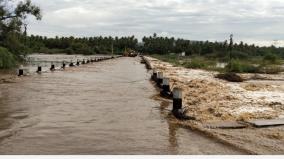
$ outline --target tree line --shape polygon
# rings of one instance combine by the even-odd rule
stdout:
[[[127,37],[101,37],[103,36],[96,37],[92,37],[76,38],[72,36],[70,37],[59,37],[51,38],[40,36],[36,36],[32,35],[25,38],[23,36],[25,43],[28,48],[29,52],[53,53],[81,54],[87,55],[96,54],[121,54],[127,49],[135,49],[139,41],[133,36]]]
[[[129,37],[101,37],[103,36],[95,37],[86,37],[82,38],[66,37],[61,37],[49,38],[40,36],[36,36],[32,35],[26,38],[26,45],[30,50],[30,52],[42,52],[44,53],[53,50],[58,53],[79,54],[92,54],[103,53],[108,54],[113,52],[116,53],[121,53],[128,49],[132,49],[142,53],[149,54],[158,54],[163,55],[172,53],[173,54],[178,54],[184,52],[188,56],[192,56],[225,57],[230,50],[232,58],[246,58],[256,56],[264,56],[268,54],[273,54],[284,58],[284,48],[278,48],[274,46],[266,47],[260,47],[253,44],[251,45],[247,44],[243,42],[230,44],[230,41],[224,40],[224,42],[194,41],[182,39],[178,39],[165,37],[158,37],[155,33],[153,36],[143,37],[142,42],[138,42],[138,39],[133,36]]]
[[[54,37],[54,38],[35,35],[27,36],[27,24],[24,23],[28,15],[34,16],[38,20],[42,19],[41,11],[39,7],[31,3],[30,0],[21,1],[15,6],[12,0],[0,0],[0,68],[6,68],[12,66],[24,56],[30,53],[56,53],[79,54],[83,54],[87,55],[92,54],[112,54],[110,53],[121,54],[126,50],[131,49],[146,54],[158,54],[162,55],[173,54],[179,54],[183,52],[188,56],[205,56],[211,58],[218,58],[225,60],[232,58],[244,59],[253,57],[270,55],[281,58],[284,58],[284,48],[278,48],[274,46],[266,47],[261,47],[247,44],[243,42],[238,43],[234,43],[232,39],[221,42],[200,41],[196,41],[170,37],[160,37],[155,34],[148,37],[143,37],[140,43],[135,36],[121,37],[104,37],[100,36],[94,37],[84,37],[80,38],[76,37]]]
[[[251,45],[243,42],[235,43],[232,41],[225,40],[222,42],[199,41],[195,41],[182,39],[178,39],[165,37],[158,37],[156,33],[152,36],[148,37],[144,37],[143,40],[144,45],[137,48],[142,52],[153,54],[160,54],[160,55],[172,53],[180,53],[184,52],[187,56],[205,56],[215,58],[213,57],[225,58],[229,58],[229,52],[231,52],[231,58],[246,58],[256,56],[264,56],[268,54],[272,54],[284,58],[284,48],[278,48],[274,46],[264,47],[260,47],[253,44]]]

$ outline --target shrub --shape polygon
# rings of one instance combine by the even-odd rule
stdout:
[[[7,50],[6,48],[0,47],[0,69],[6,69],[14,67],[16,65],[16,61],[14,55]]]
[[[208,63],[204,60],[197,58],[193,58],[193,59],[183,64],[183,66],[187,68],[198,69],[206,68],[208,67]]]
[[[247,73],[260,73],[260,67],[258,67],[248,64],[242,64],[242,72]]]
[[[70,55],[73,54],[74,54],[74,50],[73,49],[69,47],[70,48],[66,48],[65,51],[66,53]]]
[[[276,64],[277,62],[278,57],[276,55],[269,53],[270,54],[266,54],[263,58],[263,59],[265,62],[269,62],[271,64]]]
[[[49,49],[45,47],[39,47],[41,48],[37,51],[40,53],[49,53]]]
[[[231,60],[231,62],[229,62],[229,63],[226,67],[226,71],[228,72],[232,72],[241,73],[242,71],[242,67],[240,62],[238,61],[240,60]]]
[[[235,59],[249,59],[248,53],[243,52],[239,51],[232,51],[232,53],[231,57]]]
[[[242,63],[238,60],[232,60],[226,67],[226,71],[228,72],[243,73],[259,73],[260,71],[260,67],[255,66],[251,64],[246,63]]]
[[[283,68],[279,67],[281,66],[271,65],[273,66],[268,66],[264,67],[262,71],[265,73],[270,74],[277,74],[281,72],[284,72]]]

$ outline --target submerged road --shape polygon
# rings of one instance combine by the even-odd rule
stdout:
[[[165,154],[242,154],[242,152],[199,134],[190,130],[178,127],[177,125],[171,124],[159,108],[161,103],[150,98],[158,93],[149,81],[150,75],[141,63],[139,58],[120,58],[117,59],[91,64],[52,73],[44,73],[40,75],[26,76],[14,83],[8,83],[0,84],[0,154],[41,154],[45,155],[52,154],[56,155],[59,154],[89,154],[93,155],[106,154],[144,154],[148,155]]]

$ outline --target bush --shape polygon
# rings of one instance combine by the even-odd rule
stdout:
[[[65,51],[68,55],[70,55],[74,54],[74,50],[73,49],[69,47],[70,48],[66,48]]]
[[[243,73],[258,73],[260,72],[260,68],[256,66],[250,64],[244,63],[242,63],[238,60],[232,60],[226,67],[226,71],[228,72]]]
[[[37,51],[40,53],[49,53],[49,49],[45,47],[39,47],[41,48]]]
[[[212,64],[212,61],[208,61],[204,59],[199,57],[194,57],[196,58],[192,58],[191,60],[184,63],[183,66],[187,68],[198,69],[205,69],[209,67],[211,65],[216,65],[216,64],[217,63],[213,62],[214,64]]]
[[[242,67],[240,62],[238,61],[240,60],[233,60],[230,62],[229,63],[226,67],[226,71],[228,72],[232,72],[241,73],[242,71]]]
[[[16,61],[14,55],[7,50],[6,48],[0,47],[0,69],[6,69],[14,67],[16,65]]]
[[[260,73],[260,67],[258,67],[248,64],[242,64],[242,72],[247,73]]]
[[[271,64],[276,64],[277,62],[278,57],[276,55],[269,53],[270,54],[266,54],[263,58],[263,59],[265,62],[269,62]]]
[[[239,51],[232,51],[231,57],[235,59],[249,59],[248,53],[243,52]]]
[[[9,50],[9,52],[13,53],[13,55],[17,56],[15,57],[20,57],[20,55],[26,54],[28,50],[27,49],[24,45],[19,39],[17,34],[15,33],[8,33],[7,35],[7,39],[4,40],[4,45],[1,46],[3,46]]]
[[[94,52],[88,45],[81,43],[73,43],[71,47],[74,52],[74,53],[78,54],[89,55],[94,54]]]
[[[281,72],[284,72],[284,69],[279,66],[271,65],[273,66],[268,66],[264,67],[262,71],[264,72],[262,73],[271,74],[277,74]]]
[[[208,63],[204,60],[197,58],[193,58],[192,60],[183,64],[183,66],[187,68],[198,69],[206,68],[208,67]]]

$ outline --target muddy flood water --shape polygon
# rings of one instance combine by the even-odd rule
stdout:
[[[14,82],[4,83],[0,84],[0,154],[67,154],[87,154],[96,155],[105,154],[109,155],[114,154],[140,154],[153,155],[160,154],[164,155],[171,154],[245,154],[237,149],[230,147],[196,132],[191,130],[179,127],[169,121],[168,112],[163,112],[160,108],[161,103],[151,98],[158,93],[149,80],[150,74],[140,62],[140,58],[128,58],[124,57],[116,59],[85,65],[79,67],[69,68],[64,71],[60,71],[50,72],[23,77]]]

